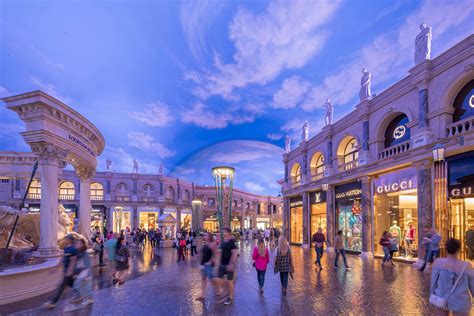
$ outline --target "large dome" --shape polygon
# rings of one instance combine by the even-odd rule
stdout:
[[[173,169],[169,176],[185,179],[199,185],[215,185],[211,172],[212,167],[220,165],[227,165],[236,168],[236,173],[234,187],[246,191],[263,195],[271,195],[276,196],[280,190],[280,185],[276,182],[284,177],[284,166],[282,161],[283,149],[272,144],[258,141],[238,140],[218,143],[203,149],[191,155]]]

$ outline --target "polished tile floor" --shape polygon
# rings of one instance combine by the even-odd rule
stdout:
[[[278,275],[274,275],[272,267],[267,270],[264,293],[260,295],[255,271],[250,257],[253,244],[240,244],[241,254],[238,265],[234,305],[227,306],[217,303],[210,287],[205,303],[194,300],[200,293],[200,276],[198,260],[190,258],[187,262],[176,263],[176,252],[172,249],[160,249],[154,253],[147,247],[144,252],[133,249],[134,257],[129,279],[122,287],[111,286],[107,269],[95,269],[96,276],[94,302],[92,307],[65,314],[64,309],[68,304],[68,299],[63,299],[54,310],[48,311],[38,307],[42,302],[38,299],[30,301],[30,306],[24,305],[19,307],[18,315],[197,315],[203,314],[216,315],[384,315],[427,315],[432,313],[432,309],[428,303],[429,279],[429,272],[421,273],[409,264],[399,263],[393,268],[382,268],[380,259],[363,259],[357,256],[348,255],[349,263],[354,269],[347,271],[341,267],[337,270],[332,267],[333,254],[325,254],[323,258],[323,270],[319,271],[314,264],[315,256],[314,251],[293,246],[296,273],[290,282],[287,295],[282,296]]]

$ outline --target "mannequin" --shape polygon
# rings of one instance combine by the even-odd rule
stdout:
[[[412,247],[415,240],[416,231],[412,221],[411,220],[407,222],[408,226],[405,230],[404,235],[406,247],[406,252],[405,257],[412,257]]]
[[[389,229],[389,231],[392,236],[396,241],[397,245],[397,248],[400,249],[400,248],[401,228],[397,225],[398,223],[395,219],[392,223],[392,225]]]

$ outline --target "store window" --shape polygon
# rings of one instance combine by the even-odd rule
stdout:
[[[301,177],[302,175],[301,170],[301,166],[299,163],[295,163],[292,168],[291,171],[291,180],[293,184],[299,184],[301,181]]]
[[[310,168],[312,177],[322,177],[323,174],[325,170],[325,163],[323,154],[320,152],[316,152],[318,153],[314,154],[311,160],[310,164]]]
[[[345,146],[343,153],[343,160],[344,164],[351,163],[349,162],[357,161],[358,157],[357,143],[356,139],[352,137],[352,138],[348,140],[347,144]]]
[[[104,192],[103,187],[100,183],[92,183],[91,186],[91,200],[103,200],[103,196]]]
[[[344,246],[346,250],[357,252],[362,252],[362,225],[361,202],[362,191],[361,188],[361,183],[358,181],[338,186],[335,187],[336,211],[336,231],[342,230],[344,241]]]
[[[374,248],[376,254],[383,255],[383,249],[379,241],[385,231],[390,233],[398,251],[394,253],[394,257],[403,257],[407,259],[414,259],[418,257],[418,234],[417,230],[418,224],[417,216],[418,212],[417,205],[417,185],[416,170],[411,168],[397,171],[382,175],[374,180]]]
[[[215,215],[210,215],[212,216],[208,216],[204,219],[203,224],[204,230],[208,232],[217,232],[218,230],[218,224],[217,219]]]
[[[62,200],[74,200],[75,198],[75,187],[73,183],[69,181],[65,181],[61,183],[59,187],[59,199]]]
[[[159,214],[159,212],[149,211],[140,211],[139,214],[139,227],[146,230],[155,229],[157,228],[157,222]]]
[[[121,183],[116,186],[116,199],[119,201],[129,201],[129,193],[128,188],[125,183]]]
[[[303,204],[302,197],[300,196],[298,197],[290,198],[290,242],[292,243],[303,244]]]
[[[36,180],[32,180],[31,184],[28,191],[28,198],[31,199],[40,199],[41,197],[41,185],[40,181]]]
[[[215,205],[215,198],[208,198],[208,206],[210,207],[214,207]]]
[[[187,231],[191,230],[192,220],[192,216],[191,212],[186,212],[182,211],[181,214],[181,229],[185,231]]]
[[[385,135],[385,148],[391,147],[404,142],[410,140],[410,128],[406,125],[409,121],[407,116],[405,114],[401,114],[391,121],[386,130]]]
[[[111,229],[115,232],[119,232],[128,228],[131,228],[132,220],[131,222],[132,215],[131,210],[127,208],[120,207],[116,207],[113,211],[113,217],[112,215],[113,225],[113,229]]]
[[[327,227],[326,204],[326,191],[317,191],[312,193],[311,191],[310,196],[311,217],[310,219],[311,231],[310,233],[312,237],[317,231],[319,227],[322,229],[324,234],[327,235]]]
[[[460,257],[465,260],[474,260],[474,152],[469,152],[464,154],[448,158],[448,175],[450,206],[450,210],[448,213],[448,237],[461,240],[462,245]]]
[[[463,120],[469,117],[474,116],[474,80],[472,80],[463,87],[455,99],[453,106],[455,110],[453,114],[453,123],[458,121]]]

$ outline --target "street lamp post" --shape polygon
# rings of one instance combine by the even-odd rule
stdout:
[[[202,224],[201,218],[202,210],[201,212],[202,201],[197,198],[194,198],[192,202],[192,208],[193,212],[192,217],[192,231],[195,232],[201,229],[201,222]]]
[[[223,166],[220,166],[212,168],[212,173],[215,180],[216,187],[217,207],[217,214],[219,226],[220,236],[221,240],[223,240],[223,233],[222,229],[224,223],[230,227],[232,211],[232,194],[235,171],[234,167]],[[225,211],[225,202],[228,198],[228,208],[226,213]],[[226,188],[226,180],[228,180],[228,185]],[[224,220],[222,219],[224,214]]]

